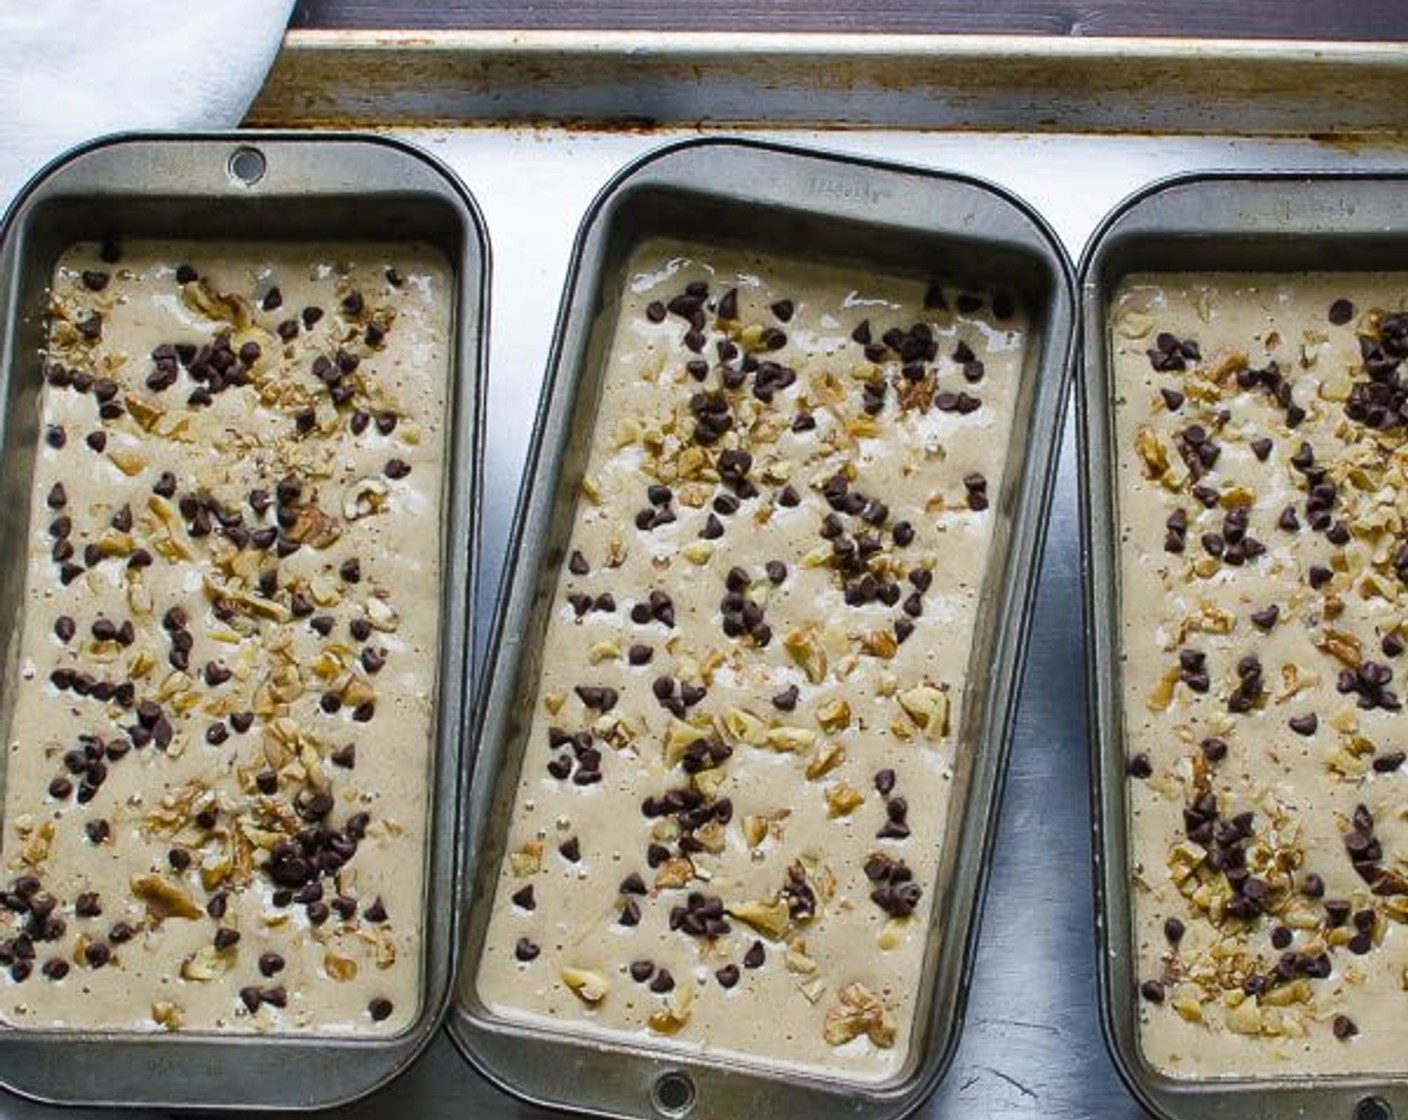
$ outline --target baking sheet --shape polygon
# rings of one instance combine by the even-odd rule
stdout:
[[[1144,1115],[1118,1080],[1101,1038],[1095,986],[1078,540],[1073,436],[1068,415],[1037,610],[965,1028],[950,1076],[918,1115],[983,1120],[1131,1120]],[[484,126],[401,130],[397,133],[448,161],[480,200],[495,251],[480,618],[492,601],[573,234],[594,193],[628,160],[667,140],[697,133],[692,129],[637,131]],[[904,132],[878,126],[852,129],[750,131],[769,139],[975,173],[1013,189],[1041,210],[1075,257],[1104,213],[1143,184],[1178,171],[1225,167],[1379,169],[1408,167],[1408,142],[1388,136],[1327,141],[1236,137],[938,132]],[[360,1105],[328,1116],[369,1120],[392,1113],[427,1119],[544,1120],[550,1115],[521,1105],[477,1077],[443,1036],[403,1079]],[[100,1113],[54,1110],[12,1099],[0,1101],[0,1118],[93,1120]],[[336,105],[307,90],[299,95],[313,110]],[[292,123],[265,111],[262,124]],[[1185,123],[1201,114],[1185,105]]]

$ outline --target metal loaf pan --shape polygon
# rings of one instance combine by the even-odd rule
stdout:
[[[729,1116],[892,1117],[913,1109],[942,1077],[957,1042],[1027,635],[1069,363],[1074,349],[1074,296],[1070,267],[1045,223],[1016,198],[967,176],[915,170],[752,142],[705,140],[671,146],[639,160],[607,186],[587,215],[574,250],[509,550],[485,685],[476,769],[469,804],[469,918],[449,1030],[466,1057],[496,1084],[530,1102],[612,1116]],[[475,979],[529,727],[545,629],[572,525],[628,256],[641,239],[659,235],[750,246],[797,257],[924,275],[945,274],[1014,290],[1035,320],[1014,430],[1020,432],[1001,486],[998,523],[968,678],[977,684],[961,717],[954,804],[937,882],[931,885],[944,900],[929,931],[915,1039],[906,1068],[888,1084],[861,1086],[641,1047],[591,1042],[508,1022],[480,1002]]]
[[[1130,863],[1120,621],[1121,616],[1113,404],[1121,389],[1114,382],[1108,315],[1113,294],[1125,276],[1138,272],[1400,271],[1408,254],[1408,177],[1385,175],[1229,174],[1183,175],[1158,183],[1123,203],[1099,228],[1082,262],[1083,372],[1078,384],[1085,603],[1089,663],[1087,696],[1091,726],[1098,971],[1105,1037],[1121,1076],[1147,1109],[1170,1120],[1223,1120],[1312,1116],[1330,1120],[1383,1120],[1408,1114],[1408,1066],[1399,1078],[1175,1079],[1157,1072],[1144,1060],[1140,1042]]]
[[[465,700],[471,686],[471,580],[478,521],[488,244],[476,204],[450,172],[408,145],[386,139],[333,134],[242,133],[226,135],[120,136],[82,146],[45,170],[21,194],[7,215],[0,252],[0,396],[6,408],[0,439],[3,497],[0,516],[0,613],[7,631],[16,627],[22,602],[32,470],[38,439],[39,350],[44,343],[47,294],[57,257],[75,241],[118,236],[253,241],[422,241],[443,251],[455,277],[445,479],[439,510],[443,526],[440,640],[423,922],[424,948],[418,1017],[407,1031],[388,1039],[299,1036],[240,1036],[0,1030],[0,1084],[17,1093],[47,1102],[140,1106],[168,1109],[303,1109],[343,1103],[365,1095],[403,1071],[434,1035],[446,1007],[457,944],[459,797]]]

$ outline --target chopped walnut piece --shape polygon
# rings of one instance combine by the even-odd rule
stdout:
[[[772,940],[780,940],[788,929],[790,917],[787,903],[780,898],[768,903],[757,901],[746,901],[727,905],[726,910],[728,914],[743,922]]]
[[[594,970],[572,966],[564,966],[561,971],[561,979],[576,996],[587,1004],[596,1004],[602,1001],[608,993],[610,986],[608,981],[601,973]]]
[[[157,921],[172,917],[194,920],[203,918],[203,911],[195,903],[188,890],[182,885],[157,874],[146,873],[134,876],[130,883],[131,892],[144,903],[150,916]]]
[[[831,1046],[841,1046],[864,1034],[876,1047],[889,1048],[895,1044],[896,1029],[880,999],[862,984],[852,982],[842,987],[838,995],[838,1002],[827,1009],[825,1024],[825,1039]]]
[[[949,733],[949,704],[947,692],[931,685],[920,685],[897,693],[897,698],[901,707],[917,727],[926,732],[932,737],[941,738]]]
[[[784,640],[784,646],[791,657],[804,672],[809,682],[815,684],[825,680],[828,664],[827,656],[818,639],[814,627],[804,626],[788,634]]]

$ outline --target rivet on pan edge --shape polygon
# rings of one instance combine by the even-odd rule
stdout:
[[[652,1105],[659,1114],[677,1120],[690,1112],[696,1102],[696,1092],[694,1084],[688,1074],[678,1071],[669,1071],[660,1075],[653,1084],[651,1092]]]
[[[252,187],[264,177],[267,165],[266,159],[261,151],[253,147],[243,146],[232,151],[227,164],[227,170],[232,180],[246,187]]]

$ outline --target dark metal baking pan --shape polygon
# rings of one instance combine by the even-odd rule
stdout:
[[[350,1101],[374,1090],[404,1069],[433,1037],[446,1006],[457,943],[460,794],[466,700],[471,688],[471,586],[478,521],[488,250],[483,224],[472,198],[447,170],[409,146],[392,140],[339,134],[243,133],[236,135],[120,136],[84,145],[47,168],[23,191],[7,215],[0,252],[0,392],[7,420],[0,434],[5,514],[0,521],[0,554],[8,558],[0,579],[0,606],[11,630],[22,601],[32,469],[38,441],[39,350],[44,346],[47,293],[59,254],[74,242],[114,237],[277,241],[419,241],[442,251],[453,272],[451,361],[447,391],[445,473],[439,510],[442,526],[440,630],[423,911],[424,932],[419,1009],[411,1027],[390,1038],[59,1031],[0,1030],[0,1085],[43,1101],[181,1109],[306,1109]]]
[[[1120,624],[1121,608],[1113,407],[1121,390],[1114,377],[1110,336],[1111,295],[1131,273],[1401,271],[1408,248],[1408,178],[1389,175],[1212,173],[1180,176],[1154,185],[1123,203],[1104,221],[1087,250],[1081,271],[1084,370],[1078,380],[1085,605],[1089,658],[1087,699],[1091,728],[1098,970],[1105,1037],[1121,1076],[1147,1109],[1170,1120],[1313,1117],[1325,1120],[1384,1120],[1408,1113],[1408,1077],[1172,1078],[1148,1064],[1139,1044],[1139,1000],[1131,885]]]
[[[466,942],[449,1029],[468,1059],[494,1082],[528,1101],[613,1116],[745,1115],[755,1117],[897,1116],[915,1107],[942,1077],[957,1039],[1025,644],[1074,332],[1072,283],[1068,263],[1044,223],[1018,199],[973,179],[741,141],[694,141],[666,148],[630,166],[608,185],[589,212],[573,254],[509,551],[483,696],[466,871],[471,888]],[[907,1064],[895,1080],[868,1087],[641,1048],[575,1040],[564,1033],[524,1028],[492,1013],[477,996],[475,977],[524,750],[543,637],[572,522],[627,256],[636,243],[652,235],[736,244],[816,260],[833,260],[915,275],[955,274],[974,284],[1014,289],[1035,320],[1018,401],[1013,454],[1003,480],[986,594],[992,606],[980,613],[970,667],[971,701],[961,716],[954,804],[935,888],[945,899],[929,930],[915,1038]]]

